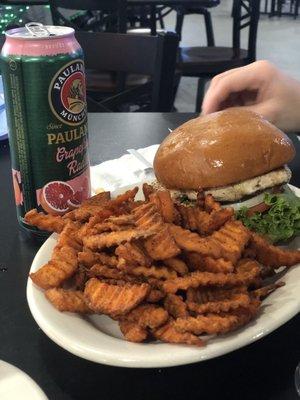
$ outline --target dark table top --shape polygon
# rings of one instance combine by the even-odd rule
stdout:
[[[128,369],[105,366],[86,361],[70,354],[53,343],[39,328],[30,314],[25,295],[27,277],[31,263],[40,244],[27,236],[18,229],[13,200],[8,143],[0,143],[0,190],[1,194],[0,211],[0,272],[0,293],[0,358],[17,366],[30,375],[41,387],[51,400],[91,399],[112,400],[124,399],[141,400],[179,399],[242,400],[296,400],[297,396],[294,386],[294,371],[300,359],[299,333],[300,319],[299,315],[266,337],[246,347],[221,357],[197,364],[163,369]],[[106,160],[121,156],[127,148],[138,148],[161,142],[168,132],[168,128],[172,129],[193,116],[192,114],[172,114],[89,114],[90,150],[92,165]],[[300,187],[300,172],[295,163],[291,165],[294,173],[292,183]],[[300,144],[295,135],[293,139],[300,155]]]

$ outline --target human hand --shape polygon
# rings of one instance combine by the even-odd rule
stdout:
[[[267,61],[258,61],[243,67],[229,70],[214,77],[206,94],[202,106],[202,113],[204,115],[231,107],[240,106],[244,106],[248,109],[258,113],[283,130],[290,131],[300,131],[300,83],[279,70],[274,65]]]

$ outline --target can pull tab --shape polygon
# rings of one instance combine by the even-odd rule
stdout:
[[[48,30],[42,23],[35,22],[32,22],[25,24],[26,29],[29,31],[32,36],[41,37],[46,37],[51,35],[51,34]]]

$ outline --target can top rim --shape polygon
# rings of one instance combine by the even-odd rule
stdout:
[[[75,31],[74,30],[73,28],[64,26],[57,26],[45,25],[45,28],[50,32],[50,36],[34,36],[24,27],[11,29],[5,32],[5,37],[21,40],[51,40],[68,36],[73,35]]]

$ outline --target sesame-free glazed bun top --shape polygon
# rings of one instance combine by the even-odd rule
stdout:
[[[157,180],[163,185],[170,189],[195,190],[224,186],[240,182],[269,172],[284,165],[293,159],[295,155],[295,149],[290,139],[280,130],[257,114],[242,108],[232,108],[188,121],[169,134],[159,147],[154,160],[154,169]]]

